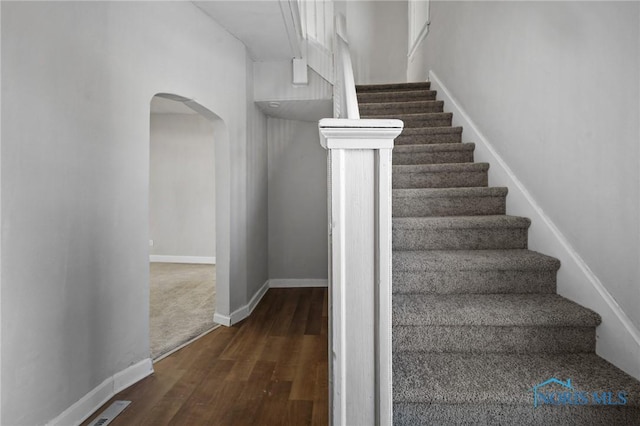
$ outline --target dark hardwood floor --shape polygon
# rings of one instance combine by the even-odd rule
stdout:
[[[320,288],[298,288],[294,289],[270,289],[249,318],[230,328],[221,327],[174,354],[154,364],[155,373],[120,393],[102,407],[82,425],[88,424],[114,400],[131,400],[131,405],[113,421],[112,425],[328,425],[328,395],[327,290]]]

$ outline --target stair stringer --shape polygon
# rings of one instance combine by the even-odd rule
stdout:
[[[558,258],[562,264],[557,276],[558,282],[557,293],[598,313],[602,319],[602,324],[596,328],[596,353],[600,356],[637,379],[640,379],[640,331],[626,314],[597,277],[555,224],[547,215],[517,176],[491,144],[434,71],[430,70],[429,75],[432,90],[437,90],[439,99],[444,100],[444,109],[453,113],[453,126],[463,126],[465,139],[476,143],[475,162],[487,162],[491,164],[489,179],[489,186],[504,186],[509,188],[509,197],[507,197],[507,210],[510,214],[529,218],[533,221],[529,231],[529,248]]]

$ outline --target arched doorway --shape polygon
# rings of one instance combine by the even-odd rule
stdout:
[[[229,266],[228,197],[228,155],[226,127],[221,119],[207,108],[191,99],[174,94],[158,93],[150,101],[150,113],[149,205],[150,299],[149,319],[151,359],[159,360],[214,328],[214,314],[228,305]]]

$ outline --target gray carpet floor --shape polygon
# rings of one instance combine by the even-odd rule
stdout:
[[[150,263],[150,337],[151,359],[156,359],[214,327],[213,317],[215,309],[215,265],[182,264],[168,263]]]

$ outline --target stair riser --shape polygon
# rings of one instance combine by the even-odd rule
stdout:
[[[437,92],[430,90],[422,90],[420,91],[404,91],[396,92],[374,93],[359,93],[357,96],[359,104],[387,102],[405,102],[424,101],[435,100]]]
[[[398,105],[389,105],[379,106],[380,105],[363,104],[359,105],[360,114],[365,116],[376,115],[389,115],[400,114],[423,113],[436,113],[443,112],[443,101],[433,101],[426,104],[420,105],[413,105],[409,104],[403,105],[402,103]]]
[[[438,198],[420,197],[394,197],[392,203],[392,213],[394,217],[419,217],[444,216],[496,215],[505,214],[506,208],[506,196],[500,196],[498,197],[442,197]]]
[[[405,91],[428,90],[430,89],[430,82],[415,82],[413,83],[402,83],[384,84],[364,85],[360,85],[356,86],[357,93],[381,93],[392,92]]]
[[[525,327],[475,326],[415,326],[393,325],[393,351],[405,351],[495,353],[589,353],[595,351],[595,327],[543,327],[529,326]]]
[[[424,152],[417,152],[403,153],[393,152],[392,161],[394,165],[408,165],[429,164],[462,163],[473,162],[473,150],[460,150],[456,151]]]
[[[393,250],[473,250],[496,249],[527,249],[527,228],[472,228],[450,229],[434,228],[436,229],[393,229]]]
[[[454,172],[432,173],[400,173],[396,172],[392,173],[392,184],[393,188],[446,188],[469,187],[486,187],[488,184],[488,174],[486,170],[475,172]]]
[[[462,139],[462,135],[461,132],[450,132],[428,133],[419,133],[415,134],[408,131],[404,131],[394,141],[395,145],[405,145],[428,144],[455,143],[461,143]]]
[[[392,280],[394,293],[419,293],[442,294],[490,294],[523,293],[531,294],[538,293],[546,293],[551,294],[556,292],[556,270],[498,270],[476,271],[461,270],[425,272],[401,271],[394,267]]]
[[[497,404],[484,403],[480,404],[460,404],[404,402],[393,404],[393,424],[398,426],[411,425],[494,425],[498,424],[503,425],[536,426],[547,424],[562,425],[626,425],[639,425],[640,408],[634,407],[602,406],[579,405],[575,406],[566,406],[544,405],[533,409],[533,402],[525,405]],[[599,423],[593,423],[595,418]],[[394,401],[398,400],[394,394]]]
[[[435,127],[444,127],[451,126],[452,122],[451,116],[444,115],[440,116],[432,117],[420,119],[406,119],[400,118],[404,123],[405,128]],[[393,118],[392,116],[387,118]]]

